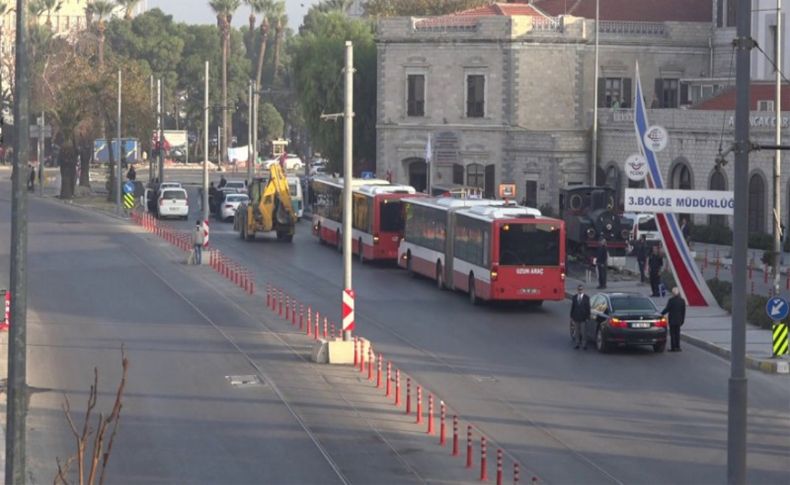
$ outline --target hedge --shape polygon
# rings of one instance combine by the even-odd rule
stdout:
[[[760,295],[746,295],[746,318],[747,322],[764,329],[771,329],[773,323],[767,315],[765,309],[768,298]],[[719,305],[729,313],[732,311],[732,285],[729,281],[724,281],[714,278],[707,281],[708,286]]]

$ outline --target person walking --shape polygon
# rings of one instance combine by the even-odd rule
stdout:
[[[202,248],[205,242],[205,233],[204,228],[201,221],[197,219],[196,224],[193,233],[193,244],[195,257],[194,258],[194,262],[197,266],[202,264]]]
[[[224,188],[227,183],[227,181],[224,176],[225,175],[221,175],[221,177],[218,186],[219,189]]]
[[[660,253],[660,248],[657,246],[653,246],[653,251],[648,261],[649,277],[651,288],[651,296],[656,297],[660,296],[659,292],[660,276],[663,266],[663,258]]]
[[[136,179],[136,172],[134,166],[135,165],[130,165],[130,167],[128,171],[126,176],[129,181],[135,181]]]
[[[602,238],[596,252],[596,264],[598,272],[598,289],[606,289],[607,283],[608,259],[608,255],[606,239]]]
[[[591,313],[589,296],[584,293],[584,286],[580,284],[577,288],[577,295],[573,296],[570,314],[571,321],[575,329],[576,344],[574,348],[577,349],[581,348],[586,350],[587,346],[587,339],[585,333],[586,323],[589,318]]]
[[[636,243],[634,251],[637,261],[637,263],[640,275],[640,283],[645,283],[646,279],[646,266],[649,254],[649,248],[647,244],[645,235],[641,235],[640,239]]]
[[[680,228],[683,238],[687,246],[689,245],[690,239],[690,227],[688,224],[688,219],[684,217],[681,221]]]
[[[29,191],[33,192],[35,189],[35,168],[32,164],[28,166],[29,171],[27,187]]]
[[[680,329],[684,322],[686,310],[686,303],[680,294],[679,288],[675,286],[672,290],[673,295],[668,301],[661,313],[663,315],[668,315],[670,339],[670,352],[676,352],[681,351],[680,344]]]

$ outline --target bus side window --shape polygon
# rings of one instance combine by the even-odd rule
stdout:
[[[483,232],[482,257],[482,266],[490,266],[491,262],[490,241],[490,231],[486,229]]]

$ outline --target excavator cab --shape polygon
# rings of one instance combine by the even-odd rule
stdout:
[[[241,239],[252,240],[257,232],[266,232],[275,231],[279,240],[291,242],[295,231],[296,216],[293,208],[288,184],[285,174],[279,164],[273,164],[269,167],[270,172],[269,177],[256,178],[250,183],[248,188],[250,199],[249,203],[240,205],[237,211],[235,229],[239,231]]]

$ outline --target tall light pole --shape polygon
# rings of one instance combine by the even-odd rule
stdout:
[[[26,353],[27,331],[26,327],[27,285],[27,197],[25,183],[26,170],[29,159],[29,84],[28,35],[28,10],[26,0],[16,0],[16,20],[14,120],[14,169],[12,177],[12,201],[10,269],[10,285],[11,297],[8,359],[5,476],[5,484],[21,485],[26,483],[26,422],[27,408]]]
[[[591,173],[590,178],[592,186],[597,186],[597,174],[598,130],[598,117],[599,91],[599,23],[600,19],[599,0],[596,0],[595,21],[594,59],[594,97],[593,118],[592,141],[591,166]]]
[[[352,194],[353,158],[353,77],[354,73],[353,62],[353,45],[351,41],[345,41],[345,77],[344,138],[344,152],[343,223],[343,252],[344,290],[352,290]],[[343,330],[343,341],[351,340],[351,332]]]
[[[733,236],[732,292],[731,361],[731,372],[728,384],[727,483],[731,485],[744,484],[746,480],[747,385],[745,370],[745,345],[746,303],[743,295],[747,295],[746,282],[746,267],[748,230],[735,230]],[[737,32],[734,44],[737,50],[736,59],[736,85],[734,191],[734,227],[743,229],[748,227],[748,199],[749,153],[751,146],[749,138],[750,92],[750,55],[755,43],[751,37],[751,0],[739,0],[736,14]]]
[[[162,90],[162,80],[157,78],[157,136],[159,143],[159,148],[157,156],[158,170],[158,178],[160,185],[164,180],[164,160],[163,156],[164,148],[164,141],[162,117],[162,101],[163,97]]]
[[[117,159],[116,176],[116,211],[119,215],[122,211],[121,206],[121,197],[122,161],[124,157],[124,153],[122,141],[122,129],[121,125],[122,121],[122,73],[120,68],[117,73],[118,77],[117,110],[117,136],[119,151],[119,155]],[[110,144],[110,149],[112,149],[112,144]]]
[[[210,108],[209,101],[209,61],[205,61],[205,68],[204,103],[204,150],[203,173],[203,181],[202,220],[208,220],[209,214],[209,182],[208,169],[209,147],[209,112]]]
[[[782,51],[781,34],[782,30],[781,13],[781,0],[777,0],[776,36],[775,41],[775,78],[776,82],[775,103],[775,112],[776,116],[775,131],[775,141],[777,148],[775,151],[774,168],[774,243],[773,250],[774,254],[773,269],[773,278],[774,294],[778,296],[780,285],[780,267],[782,250],[781,243],[782,230],[781,223],[781,149],[777,147],[781,146],[781,79]]]
[[[258,89],[259,89],[257,81],[253,79],[253,103],[252,136],[253,170],[257,169],[258,131],[258,112],[260,96]]]
[[[253,100],[254,95],[253,92],[253,81],[250,79],[248,89],[248,146],[247,179],[249,184],[251,184],[253,175],[252,176],[253,158],[253,148],[252,144],[253,138],[252,132],[253,130],[252,126],[253,110],[254,101]]]

